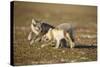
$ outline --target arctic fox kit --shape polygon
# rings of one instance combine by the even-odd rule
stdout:
[[[56,44],[55,48],[59,48],[60,43],[61,39],[65,39],[66,41],[70,47],[71,48],[75,47],[74,46],[74,43],[71,38],[68,32],[65,31],[61,29],[53,28],[55,29],[50,28],[48,32],[43,36],[43,40],[47,41],[45,40],[51,41],[55,41],[56,43]]]

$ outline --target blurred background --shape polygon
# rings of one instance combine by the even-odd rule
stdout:
[[[32,2],[21,2],[15,1],[17,2],[14,2],[14,36],[13,34],[14,38],[14,61],[15,65],[35,64],[54,63],[72,62],[90,61],[94,61],[97,60],[97,48],[93,46],[97,46],[97,7],[95,6],[82,5],[78,5],[58,4],[40,3]],[[70,23],[74,25],[75,27],[75,31],[76,33],[75,38],[75,42],[79,44],[77,45],[88,46],[90,47],[81,47],[75,48],[72,50],[68,48],[64,49],[66,48],[58,49],[54,49],[51,47],[40,48],[41,43],[35,44],[34,43],[31,47],[29,44],[29,40],[28,42],[27,37],[28,35],[30,30],[30,26],[32,18],[36,18],[34,19],[45,21],[50,24],[56,26],[62,23]]]

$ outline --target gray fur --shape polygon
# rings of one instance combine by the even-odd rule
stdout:
[[[30,40],[30,44],[33,44],[34,42],[41,41],[42,37],[42,36],[46,34],[50,28],[55,28],[55,27],[51,25],[46,22],[40,21],[33,19],[32,18],[32,22],[33,26],[35,26],[40,30],[38,32],[40,33],[38,35],[33,32],[35,31],[30,31],[29,36],[31,36],[27,39],[29,40]],[[74,36],[75,32],[74,34],[74,29],[72,25],[73,24],[67,23],[61,23],[63,24],[58,24],[60,25],[56,26],[56,28],[62,29],[69,33],[72,40],[74,43],[74,38],[75,34]],[[34,35],[35,36],[32,35],[33,33]],[[29,39],[29,38],[30,38],[31,39]]]
[[[63,24],[58,24],[60,25],[56,26],[56,28],[65,30],[65,31],[69,33],[71,38],[74,43],[75,39],[74,41],[75,37],[75,34],[74,27],[71,23],[61,23]]]
[[[50,28],[56,28],[53,26],[45,22],[42,21],[37,21],[37,20],[32,19],[32,22],[31,25],[33,25],[34,26],[34,28],[38,28],[38,31],[37,32],[39,32],[39,34],[35,34],[34,31],[32,31],[29,33],[28,40],[32,40],[30,41],[30,44],[34,43],[35,41],[41,41],[41,39],[44,34],[46,34]],[[31,35],[34,34],[34,37]],[[36,30],[36,29],[35,30]],[[32,38],[31,38],[32,37]]]

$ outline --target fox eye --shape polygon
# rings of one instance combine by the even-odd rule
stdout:
[[[46,38],[46,42],[47,41],[50,39]]]
[[[34,24],[32,25],[36,27],[36,24]]]

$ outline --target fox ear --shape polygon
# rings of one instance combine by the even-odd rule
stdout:
[[[48,30],[51,31],[53,29],[51,28]]]
[[[35,24],[36,24],[36,23],[35,19],[32,19],[32,23]]]
[[[52,30],[52,28],[50,28],[49,31],[50,33]]]

